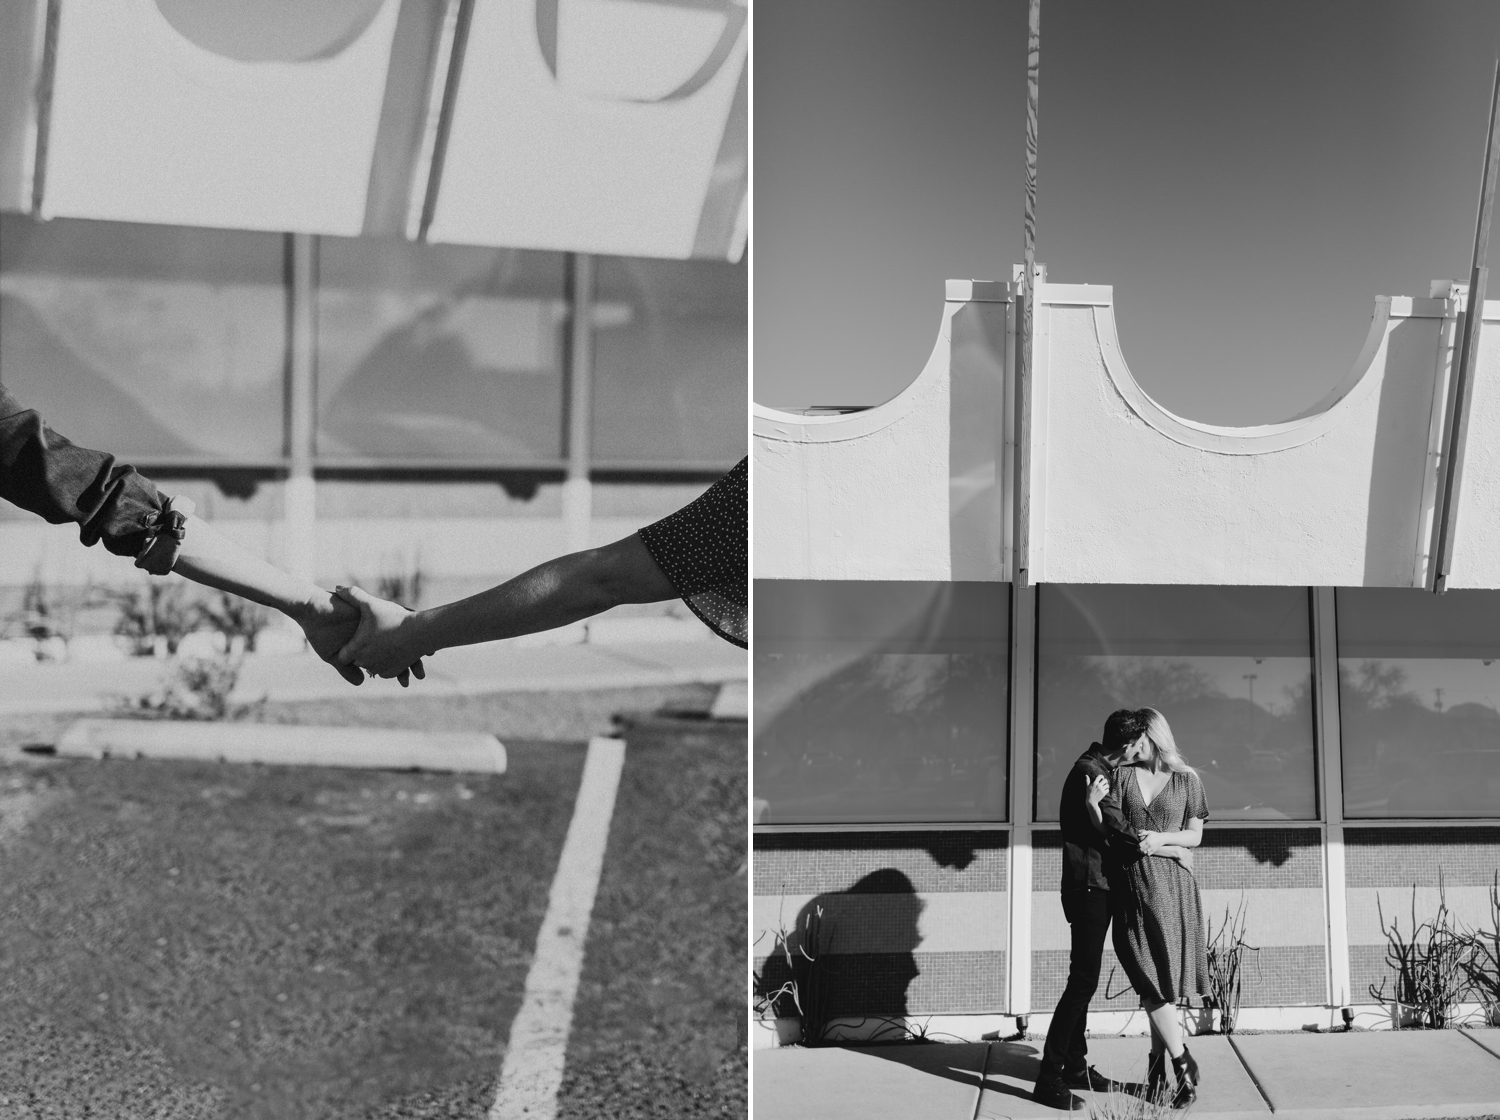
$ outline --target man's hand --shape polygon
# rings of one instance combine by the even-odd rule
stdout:
[[[408,683],[406,670],[409,665],[419,678],[426,676],[420,664],[427,651],[416,650],[411,640],[411,630],[407,622],[415,614],[401,605],[372,596],[358,587],[338,587],[335,592],[345,605],[358,610],[358,626],[337,654],[337,663],[344,666],[357,665],[382,678],[397,677],[404,686]]]
[[[1164,845],[1155,853],[1160,856],[1177,860],[1191,875],[1194,871],[1194,855],[1191,849],[1173,845]]]
[[[1149,830],[1144,830],[1140,832],[1139,848],[1142,854],[1148,856],[1156,854],[1164,846],[1160,833]]]

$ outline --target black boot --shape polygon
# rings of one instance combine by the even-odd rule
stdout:
[[[1148,1062],[1145,1095],[1146,1099],[1152,1101],[1164,1101],[1166,1097],[1166,1056],[1164,1052],[1151,1052]]]
[[[1185,1045],[1182,1057],[1171,1059],[1178,1086],[1173,1102],[1174,1107],[1181,1108],[1196,1101],[1197,1097],[1196,1088],[1199,1082],[1199,1066]]]

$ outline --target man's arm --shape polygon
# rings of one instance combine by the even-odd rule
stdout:
[[[121,556],[137,556],[164,513],[166,501],[153,484],[128,465],[118,463],[112,455],[76,445],[48,427],[37,412],[26,408],[0,385],[0,497],[55,524],[76,523],[84,546],[102,542],[108,551]]]
[[[1074,769],[1081,772],[1080,778],[1085,784],[1085,794],[1091,822],[1097,831],[1104,835],[1106,843],[1118,843],[1129,846],[1129,850],[1134,851],[1139,841],[1139,834],[1124,813],[1119,797],[1108,774],[1102,768],[1096,769],[1081,763]]]
[[[297,578],[241,549],[200,519],[189,515],[173,570],[190,580],[225,591],[283,612],[301,627],[312,649],[352,684],[358,685],[364,680],[362,670],[336,662],[336,653],[355,634],[360,616],[358,609],[310,582]],[[408,669],[421,679],[425,674],[419,657],[406,663],[397,674],[403,687],[409,683]]]

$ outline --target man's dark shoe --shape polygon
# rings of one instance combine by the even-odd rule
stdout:
[[[1091,1065],[1080,1071],[1066,1072],[1058,1079],[1059,1083],[1071,1089],[1086,1090],[1109,1093],[1126,1091],[1126,1085],[1106,1077]]]
[[[1061,1080],[1051,1076],[1044,1075],[1037,1080],[1033,1093],[1034,1099],[1044,1105],[1057,1109],[1073,1111],[1084,1109],[1085,1105],[1082,1099],[1074,1096],[1067,1086]]]

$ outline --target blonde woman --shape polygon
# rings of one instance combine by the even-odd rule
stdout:
[[[1151,1031],[1151,1054],[1148,1069],[1148,1093],[1163,1093],[1166,1085],[1165,1058],[1170,1056],[1177,1083],[1174,1105],[1179,1108],[1196,1100],[1199,1069],[1184,1043],[1176,1006],[1186,998],[1208,993],[1205,928],[1201,898],[1193,873],[1178,860],[1141,858],[1126,862],[1120,872],[1124,890],[1113,890],[1113,948],[1148,1014]],[[1116,772],[1122,812],[1140,835],[1139,848],[1142,857],[1157,855],[1164,847],[1197,848],[1209,813],[1200,777],[1180,754],[1165,716],[1151,707],[1138,711],[1146,727],[1136,759]]]

